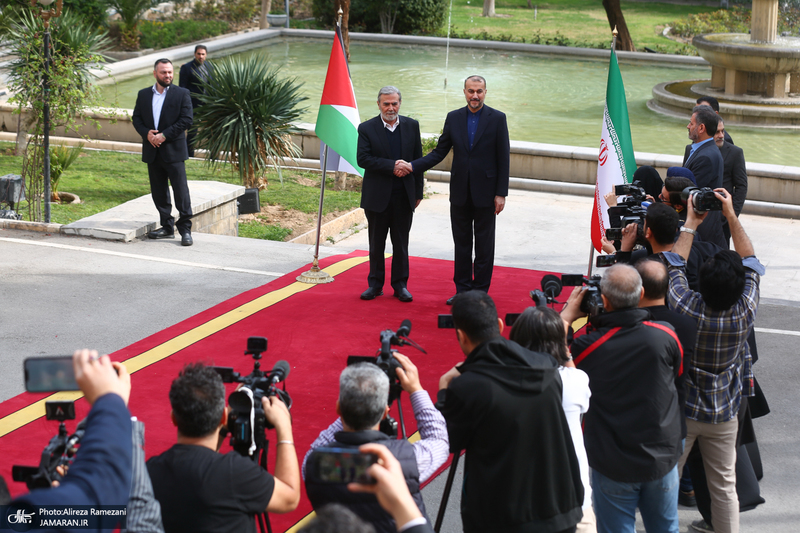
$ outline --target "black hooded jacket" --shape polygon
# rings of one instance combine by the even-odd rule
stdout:
[[[452,380],[447,389],[440,391],[437,405],[447,422],[451,451],[455,453],[465,450],[465,471],[461,507],[464,532],[551,533],[572,527],[580,521],[582,514],[583,488],[577,459],[561,403],[562,387],[556,361],[548,354],[532,352],[502,337],[496,337],[477,346],[461,367],[461,375]]]

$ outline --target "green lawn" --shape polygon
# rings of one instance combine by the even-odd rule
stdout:
[[[82,204],[52,204],[51,219],[54,223],[67,224],[149,193],[149,183],[146,166],[138,154],[86,150],[61,177],[60,191],[73,193],[81,198]],[[318,207],[320,178],[318,174],[283,170],[284,185],[282,187],[277,174],[274,170],[268,173],[269,187],[260,193],[261,204],[278,205],[308,213],[316,213]],[[189,160],[185,163],[189,180],[213,180],[235,184],[239,183],[238,174],[233,174],[226,169],[213,171],[200,161]],[[327,190],[325,198],[324,213],[357,208],[360,201],[360,191],[339,191]],[[290,229],[252,222],[240,225],[241,236],[283,241]],[[10,143],[0,143],[0,174],[21,174],[22,158],[9,154],[14,145]],[[333,187],[333,179],[328,179],[325,187]],[[26,207],[24,203],[20,211],[25,215]]]
[[[608,48],[612,39],[605,11],[600,0],[560,0],[548,2],[530,1],[537,9],[537,15],[534,21],[535,10],[528,8],[527,0],[496,0],[496,13],[500,16],[493,18],[481,17],[483,4],[481,0],[453,0],[452,24],[459,35],[464,34],[477,38],[484,32],[495,38],[505,36],[504,40],[546,43],[555,39],[563,44],[600,48]],[[692,14],[714,11],[717,8],[649,2],[623,2],[622,9],[637,51],[647,47],[670,53],[677,53],[686,47],[665,37],[660,33],[665,24]]]

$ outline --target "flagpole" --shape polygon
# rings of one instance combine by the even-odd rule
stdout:
[[[587,278],[592,276],[594,256],[595,248],[593,242],[590,246],[590,251],[588,265],[587,274]],[[612,37],[611,54],[615,53],[616,43],[618,32],[616,25],[615,25],[612,32]]]
[[[328,146],[326,142],[324,149],[322,159],[322,173],[320,195],[318,214],[315,249],[312,267],[310,270],[303,273],[296,278],[298,282],[313,284],[321,284],[333,282],[334,278],[329,274],[319,269],[318,261],[324,200],[328,152]],[[337,25],[340,30],[343,13],[341,7],[338,12],[338,18]]]

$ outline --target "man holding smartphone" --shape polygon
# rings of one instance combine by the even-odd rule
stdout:
[[[319,479],[312,479],[306,466],[309,461],[315,461],[315,450],[321,447],[354,448],[370,443],[377,443],[386,446],[400,463],[409,490],[422,515],[427,515],[420,491],[420,484],[429,478],[447,459],[449,452],[446,425],[443,417],[434,407],[428,394],[421,386],[417,369],[406,356],[395,352],[394,356],[400,365],[396,372],[400,385],[409,395],[421,437],[414,445],[405,440],[394,439],[379,430],[381,420],[388,415],[389,377],[376,364],[362,363],[346,367],[340,377],[340,392],[335,411],[341,416],[315,440],[304,460],[304,475],[308,497],[315,509],[330,503],[342,503],[361,518],[373,525],[378,532],[394,533],[397,527],[391,515],[381,508],[375,496],[370,494],[352,494],[344,484],[326,483]]]

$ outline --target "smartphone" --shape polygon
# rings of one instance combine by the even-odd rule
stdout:
[[[25,359],[24,366],[25,387],[28,392],[42,392],[73,391],[80,390],[75,378],[72,359],[72,355],[30,358]]]
[[[309,457],[306,467],[307,478],[319,483],[338,484],[356,483],[363,484],[375,484],[375,480],[367,473],[367,469],[378,460],[377,455],[360,453],[357,448],[330,448],[322,447],[314,450]]]
[[[561,279],[563,286],[582,286],[584,283],[584,278],[582,275],[562,274]]]
[[[607,241],[613,241],[622,239],[622,232],[623,228],[618,227],[616,228],[610,228],[606,229],[605,236]]]
[[[616,261],[616,254],[609,254],[607,255],[601,255],[597,256],[596,261],[596,267],[600,268],[603,267],[608,267],[613,265]]]
[[[452,316],[451,314],[438,314],[438,328],[442,329],[447,328],[451,329],[455,328]]]

